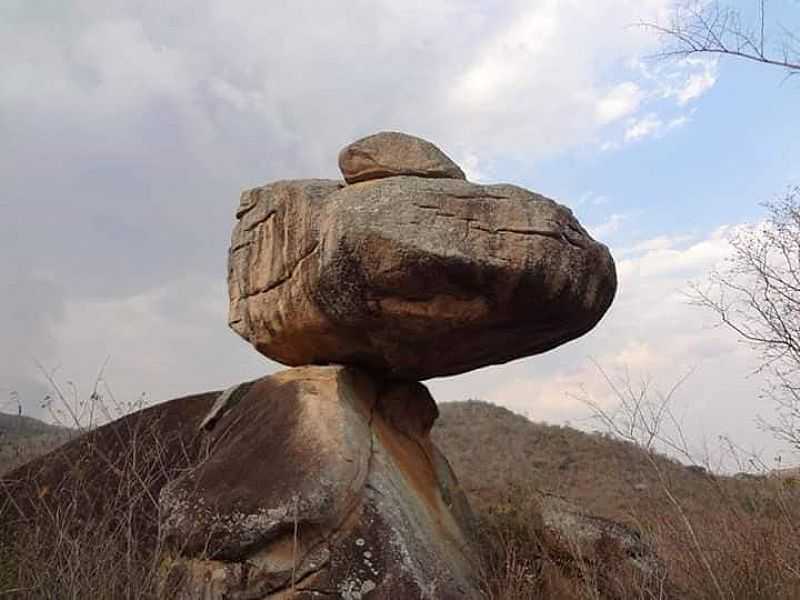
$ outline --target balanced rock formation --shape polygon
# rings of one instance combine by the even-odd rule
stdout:
[[[351,183],[400,175],[407,175],[433,178],[466,179],[463,171],[437,147],[431,143],[420,138],[397,132],[382,132],[359,140],[345,147],[339,154],[339,167],[347,183]]]
[[[413,382],[387,382],[352,367],[297,367],[231,388],[167,401],[125,417],[90,432],[0,478],[4,499],[0,506],[0,541],[32,541],[47,556],[46,544],[53,540],[89,555],[91,542],[120,557],[135,549],[137,561],[160,565],[162,600],[384,599],[407,598],[454,599],[479,598],[474,577],[478,563],[470,508],[448,464],[428,436],[439,410],[424,385]],[[60,598],[63,588],[46,590]]]
[[[168,402],[110,424],[67,445],[56,457],[16,471],[3,485],[17,515],[9,520],[0,513],[0,534],[40,532],[40,524],[30,528],[37,505],[51,515],[72,509],[77,531],[126,531],[148,564],[158,563],[163,600],[391,599],[420,598],[450,600],[479,598],[477,555],[469,506],[448,463],[428,437],[439,411],[420,380],[462,372],[546,351],[588,332],[607,311],[616,290],[615,265],[606,247],[592,239],[565,206],[514,185],[478,185],[466,181],[462,171],[431,143],[402,134],[383,133],[356,142],[341,152],[340,163],[346,182],[315,179],[276,182],[242,193],[229,255],[229,324],[261,353],[294,368],[231,389]],[[128,472],[151,453],[156,467],[144,477]],[[133,503],[108,495],[119,489],[136,491]]]
[[[215,418],[208,431],[209,457],[161,490],[161,515],[171,569],[164,585],[166,597],[182,599],[293,598],[477,598],[472,578],[477,562],[471,542],[471,514],[446,460],[431,443],[428,433],[438,413],[432,398],[420,383],[386,383],[356,369],[344,367],[303,367],[288,370],[247,385],[236,404],[211,411]]]
[[[264,355],[289,366],[336,363],[362,366],[401,379],[418,380],[456,374],[549,350],[589,331],[609,308],[616,289],[615,265],[606,247],[592,239],[568,209],[547,198],[513,185],[477,185],[463,180],[397,175],[350,185],[328,180],[281,181],[243,192],[229,255],[230,326]]]

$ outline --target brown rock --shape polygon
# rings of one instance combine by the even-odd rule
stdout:
[[[356,141],[344,148],[339,155],[339,167],[346,181],[351,184],[358,182],[401,175],[408,175],[432,178],[466,179],[463,171],[435,145],[420,138],[397,132],[382,132]]]
[[[166,534],[171,572],[164,583],[177,599],[310,598],[317,596],[360,599],[373,590],[375,598],[478,598],[472,578],[476,560],[469,549],[471,512],[448,464],[427,436],[437,413],[433,400],[421,384],[388,384],[346,367],[306,367],[291,369],[255,382],[231,408],[223,411],[209,433],[210,456],[198,466],[161,490],[162,531]]]
[[[308,367],[289,370],[221,392],[207,393],[161,403],[86,434],[0,478],[4,499],[0,507],[0,550],[12,549],[14,540],[27,540],[21,562],[33,556],[40,560],[94,560],[116,582],[104,597],[121,597],[130,590],[128,577],[152,575],[149,565],[160,564],[162,599],[211,600],[338,598],[475,598],[471,511],[447,461],[430,441],[429,430],[439,411],[424,386],[414,383],[386,383],[357,370],[343,367]],[[53,581],[51,592],[59,597],[76,592],[69,582]],[[93,553],[92,544],[101,549],[102,556]]]
[[[400,176],[344,187],[339,182],[315,180],[278,182],[244,192],[229,257],[230,326],[266,356],[288,365],[339,363],[357,365],[385,372],[391,377],[415,380],[450,375],[546,351],[588,332],[608,310],[616,289],[615,265],[606,247],[591,238],[568,209],[544,197],[512,185],[479,185],[457,180]]]
[[[612,550],[616,557],[617,567],[622,567],[641,581],[660,581],[666,585],[666,575],[665,566],[652,547],[647,545],[638,531],[626,525],[601,517],[590,515],[569,500],[555,494],[537,491],[534,495],[540,509],[543,526],[547,533],[564,548],[572,549],[572,553],[579,557],[591,557]],[[672,598],[665,590],[664,598]]]

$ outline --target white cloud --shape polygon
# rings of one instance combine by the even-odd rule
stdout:
[[[695,71],[689,74],[684,83],[673,91],[678,103],[682,106],[700,97],[713,87],[717,79],[717,61],[712,59],[687,58],[685,60],[688,65],[695,68]]]
[[[613,213],[604,222],[594,225],[587,226],[587,229],[592,236],[597,239],[605,239],[618,232],[622,224],[628,219],[628,215],[617,213]]]
[[[649,82],[653,95],[665,99],[673,99],[678,106],[682,107],[698,99],[711,90],[716,83],[718,75],[718,60],[713,57],[703,57],[695,56],[665,61],[647,63],[643,61],[639,61],[636,67],[643,79]]]
[[[610,79],[599,78],[597,73],[613,71],[630,58],[652,50],[657,40],[627,26],[640,18],[660,14],[670,2],[663,0],[634,3],[623,0],[610,0],[603,5],[567,3],[549,0],[533,4],[521,2],[508,3],[503,25],[485,35],[462,71],[457,74],[447,96],[448,110],[465,124],[463,145],[480,138],[495,151],[513,154],[512,149],[524,150],[532,158],[543,156],[539,143],[543,143],[550,152],[589,141],[606,125],[635,113],[648,92],[624,74]]]
[[[637,141],[650,136],[661,130],[663,123],[655,114],[650,114],[632,121],[625,131],[624,138],[625,142]]]
[[[155,401],[227,386],[275,370],[278,366],[261,356],[226,327],[227,289],[224,282],[196,276],[176,280],[158,288],[123,298],[70,301],[66,303],[64,317],[52,330],[57,343],[52,360],[43,361],[48,368],[58,367],[58,373],[80,383],[86,396],[99,368],[108,360],[105,377],[120,402],[129,402],[143,395]]]
[[[61,367],[60,373],[88,386],[106,356],[112,357],[107,376],[119,396],[130,398],[144,392],[156,399],[223,386],[273,367],[225,328],[225,254],[239,190],[271,179],[308,176],[337,176],[336,155],[343,143],[379,129],[400,129],[428,137],[462,160],[471,178],[483,179],[500,158],[513,156],[528,164],[596,140],[605,127],[647,117],[654,90],[688,102],[709,88],[711,76],[688,79],[671,91],[623,66],[653,49],[657,40],[628,25],[641,19],[656,20],[670,6],[670,0],[610,0],[600,3],[519,0],[486,7],[480,2],[322,2],[305,0],[289,3],[248,0],[220,3],[118,3],[88,0],[75,5],[6,3],[0,9],[0,102],[4,131],[0,141],[4,189],[0,236],[6,242],[0,280],[9,282],[0,298],[1,387],[27,388],[32,403],[42,388],[29,383],[36,374],[23,368],[30,356]],[[658,356],[662,348],[645,353],[666,325],[652,317],[660,294],[639,306],[624,282],[620,292],[621,309],[593,337],[598,356]],[[560,408],[562,384],[587,380],[584,370],[564,371],[547,356],[530,359],[550,366],[552,375],[537,379],[552,410]],[[645,270],[627,281],[668,276],[646,270],[680,264],[692,253],[654,246],[649,261],[620,265],[620,272]],[[481,382],[459,396],[484,391],[489,398],[502,379],[531,383],[531,375],[510,364],[502,372],[489,370],[461,379]],[[625,215],[615,215],[592,229],[603,238],[619,229]],[[508,391],[509,405],[527,407],[530,397]],[[571,343],[562,350],[574,358],[586,347]],[[653,334],[641,333],[638,310]],[[25,382],[5,383],[25,370]],[[621,344],[607,339],[610,325]],[[700,66],[688,63],[682,67],[705,73]]]
[[[615,67],[650,50],[656,40],[626,26],[641,16],[658,16],[669,0],[609,0],[601,6],[547,0],[533,4],[520,0],[489,7],[478,1],[342,2],[309,0],[286,3],[240,0],[222,3],[130,3],[87,0],[72,4],[16,2],[0,3],[0,112],[2,120],[0,175],[3,182],[0,223],[5,261],[23,274],[2,273],[10,288],[0,298],[1,356],[10,358],[0,372],[0,388],[18,372],[34,378],[23,355],[51,361],[66,352],[76,371],[93,372],[101,358],[68,350],[75,344],[105,348],[102,339],[129,336],[128,348],[141,348],[136,331],[167,332],[181,327],[164,319],[157,328],[93,323],[87,310],[102,314],[190,278],[223,282],[225,253],[239,190],[277,178],[337,175],[336,152],[348,141],[380,129],[400,129],[430,138],[463,163],[472,178],[486,179],[501,158],[520,157],[527,165],[542,157],[553,157],[596,137],[601,119],[623,118],[637,105],[637,83]],[[29,274],[41,274],[54,291],[33,300],[27,294],[38,287]],[[48,191],[31,200],[31,182],[46,183]],[[163,374],[146,380],[153,390],[164,390]],[[126,352],[124,368],[134,371],[141,362]],[[134,319],[144,319],[155,305],[144,303]],[[112,365],[124,366],[117,350]]]
[[[608,113],[618,118],[627,117],[621,139],[613,139],[619,134],[612,126],[610,137],[608,133],[597,144],[602,152],[617,150],[629,143],[650,139],[659,139],[671,131],[688,125],[695,108],[681,114],[670,116],[677,108],[686,111],[688,105],[703,96],[715,85],[717,78],[717,61],[712,58],[689,57],[682,59],[650,64],[640,60],[632,60],[632,68],[640,75],[640,82],[636,86],[638,93],[634,94],[633,87],[627,91],[631,101],[626,104],[624,88],[619,87],[619,101],[609,103]],[[665,100],[673,100],[674,104],[670,101],[665,107]],[[612,124],[615,119],[608,119],[607,123]],[[614,112],[614,107],[619,108],[618,112]]]
[[[342,9],[339,3],[302,1],[285,5],[247,0],[207,6],[179,2],[164,6],[111,4],[87,0],[76,14],[52,14],[7,8],[0,45],[0,106],[9,111],[46,112],[85,138],[95,132],[97,144],[133,143],[144,112],[168,110],[179,123],[182,144],[207,166],[236,173],[253,161],[253,144],[236,143],[245,132],[269,147],[270,158],[287,171],[331,166],[341,143],[377,128],[405,129],[433,138],[456,155],[480,152],[485,161],[498,153],[535,157],[550,156],[590,139],[600,125],[633,114],[644,92],[629,77],[601,77],[617,64],[653,49],[655,39],[627,26],[641,17],[656,17],[670,0],[609,0],[601,6],[583,6],[551,0],[534,4],[512,1],[490,11],[474,2],[405,3],[401,6],[388,0],[370,3],[368,9]]]
[[[622,145],[616,141],[609,141],[602,142],[600,148],[602,152],[607,152],[619,149]]]
[[[639,255],[648,252],[668,250],[692,241],[694,237],[690,235],[671,236],[665,235],[655,237],[637,242],[631,246],[616,249],[615,253],[618,257],[622,257],[632,255]],[[720,236],[719,231],[713,235]],[[726,231],[723,228],[721,232]]]
[[[483,163],[478,155],[474,153],[466,153],[460,157],[457,161],[461,167],[469,181],[478,182],[491,182],[490,174],[491,170],[490,166]]]
[[[690,120],[690,117],[685,115],[681,115],[670,120],[667,124],[667,129],[673,129],[685,126]]]
[[[530,78],[525,76],[526,66],[540,58],[549,57],[553,47],[558,44],[557,36],[560,28],[559,10],[554,2],[543,2],[530,10],[519,14],[508,27],[502,30],[480,49],[477,60],[467,68],[456,81],[452,97],[453,103],[481,111],[491,110],[501,97],[513,90],[516,86]]]
[[[604,205],[609,202],[609,198],[603,194],[598,194],[592,191],[587,191],[578,198],[574,204],[576,206],[581,206],[585,205],[598,206]]]
[[[683,115],[673,118],[666,123],[654,113],[650,113],[639,118],[634,118],[629,121],[623,135],[623,140],[625,144],[642,141],[647,138],[659,138],[664,136],[668,132],[683,126],[689,122],[689,116]],[[613,149],[612,147],[606,148],[601,149]]]
[[[641,102],[643,95],[641,88],[634,82],[623,82],[614,87],[604,96],[597,101],[596,110],[598,121],[602,124],[607,124],[634,113],[638,108]]]

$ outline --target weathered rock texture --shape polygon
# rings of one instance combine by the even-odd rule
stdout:
[[[459,180],[397,176],[351,185],[322,180],[281,181],[243,192],[229,257],[230,325],[263,354],[286,365],[341,363],[368,367],[398,378],[417,380],[460,373],[548,350],[590,331],[607,310],[617,289],[614,263],[606,247],[591,238],[568,209],[544,197],[512,185],[478,185]]]
[[[382,132],[356,141],[344,148],[339,155],[339,167],[346,181],[352,183],[400,175],[408,175],[435,178],[466,179],[463,171],[436,146],[420,138],[397,132]]]
[[[323,180],[280,181],[243,193],[229,256],[230,325],[267,357],[298,367],[226,391],[177,400],[125,418],[65,446],[56,458],[17,471],[4,487],[16,510],[12,519],[0,513],[0,535],[29,529],[33,514],[59,514],[71,506],[77,530],[127,531],[147,560],[161,558],[161,598],[177,600],[247,600],[325,598],[468,599],[480,597],[474,578],[477,567],[470,509],[447,461],[428,437],[439,411],[420,379],[459,373],[545,351],[591,330],[609,307],[616,289],[615,267],[607,248],[590,237],[568,209],[544,197],[512,185],[477,185],[465,181],[463,172],[431,143],[400,133],[384,133],[357,141],[343,150],[339,162],[347,183]],[[109,501],[109,491],[132,487],[136,498]],[[143,455],[153,462],[145,477],[128,467],[141,465]],[[585,534],[587,522],[570,516],[569,526]],[[601,530],[588,528],[592,544]]]
[[[647,545],[638,531],[620,523],[604,518],[588,514],[568,499],[549,493],[537,491],[534,496],[540,508],[544,532],[559,542],[562,547],[570,549],[574,557],[596,557],[605,551],[612,550],[614,560],[607,566],[630,572],[640,581],[658,580],[666,583],[666,574],[664,565],[651,547]],[[664,590],[662,598],[666,600],[673,597]]]
[[[207,422],[210,453],[205,461],[161,490],[162,530],[166,536],[170,567],[163,596],[182,599],[355,598],[372,598],[478,598],[472,579],[476,563],[470,543],[471,514],[447,462],[427,437],[438,411],[426,389],[419,383],[386,384],[358,370],[344,367],[308,367],[291,369],[251,384],[233,405],[214,408],[215,420]]]

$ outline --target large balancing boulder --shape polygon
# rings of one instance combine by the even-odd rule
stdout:
[[[615,266],[608,249],[591,238],[568,209],[540,195],[513,185],[478,185],[463,180],[400,175],[348,185],[328,180],[281,181],[243,192],[229,256],[230,326],[265,356],[288,365],[340,363],[358,365],[398,378],[417,380],[456,374],[550,350],[591,330],[609,308],[616,290]]]
[[[439,412],[425,387],[418,383],[388,383],[351,367],[299,367],[260,380],[231,395],[223,395],[204,422],[209,450],[208,458],[160,490],[161,531],[165,537],[164,573],[161,596],[166,600],[211,600],[348,598],[435,598],[445,600],[480,598],[474,577],[478,566],[470,508],[445,458],[430,441],[429,431]]]

